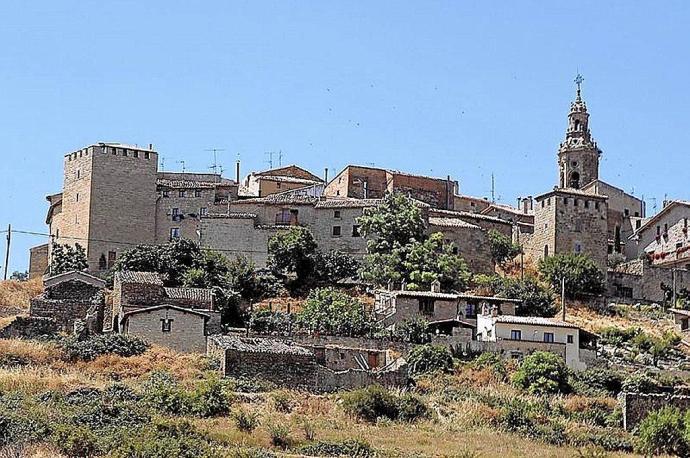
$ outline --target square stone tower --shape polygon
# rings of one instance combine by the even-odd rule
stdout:
[[[117,143],[97,143],[67,154],[64,159],[64,182],[60,217],[53,220],[59,224],[51,224],[51,233],[56,243],[67,244],[80,244],[86,249],[89,271],[102,272],[111,267],[118,255],[137,244],[155,242],[156,180],[158,156],[151,146],[145,148]]]

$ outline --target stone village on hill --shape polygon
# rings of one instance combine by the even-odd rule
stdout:
[[[435,178],[379,168],[349,165],[334,177],[320,177],[296,165],[251,173],[241,182],[239,161],[234,180],[212,173],[159,172],[156,150],[117,143],[98,143],[81,148],[64,156],[64,185],[62,191],[47,197],[50,243],[34,247],[30,253],[30,277],[44,276],[55,244],[81,245],[85,251],[88,269],[44,277],[44,293],[31,301],[31,316],[53,320],[65,332],[84,327],[93,332],[128,334],[183,352],[207,353],[219,356],[223,375],[260,377],[284,386],[324,392],[376,383],[401,387],[407,383],[406,345],[388,340],[317,335],[268,336],[223,328],[211,289],[167,287],[164,276],[151,272],[118,271],[108,289],[104,278],[122,253],[137,245],[160,244],[179,239],[195,241],[204,249],[218,251],[230,257],[242,254],[258,267],[265,267],[269,258],[268,241],[276,233],[290,226],[308,227],[321,250],[337,250],[359,260],[367,253],[367,239],[361,235],[358,220],[368,208],[375,208],[388,193],[399,192],[413,199],[421,210],[429,233],[440,233],[462,256],[473,274],[495,274],[488,236],[490,230],[500,232],[522,248],[524,264],[562,253],[588,254],[606,276],[606,290],[600,301],[659,303],[689,287],[690,239],[688,232],[690,202],[669,200],[655,216],[647,217],[644,201],[600,179],[599,164],[602,153],[591,135],[588,112],[579,84],[568,114],[566,135],[557,152],[557,186],[534,196],[521,198],[517,208],[462,194],[451,177]],[[433,343],[475,352],[491,351],[513,359],[541,349],[559,355],[572,370],[581,370],[596,362],[596,336],[563,319],[523,316],[518,300],[441,290],[437,281],[427,291],[409,291],[404,283],[373,291],[375,317],[387,328],[422,314],[434,330]],[[683,330],[687,329],[690,313],[678,310],[676,320]],[[612,267],[609,261],[613,256],[621,260]]]

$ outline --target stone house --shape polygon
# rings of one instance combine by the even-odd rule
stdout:
[[[674,285],[677,293],[690,289],[690,274],[686,269],[674,268],[668,268],[651,264],[647,260],[637,259],[620,264],[607,272],[607,297],[626,302],[652,302],[662,304],[671,298]]]
[[[461,220],[479,227],[486,232],[494,230],[508,237],[512,237],[513,228],[513,224],[510,222],[500,218],[492,216],[462,211],[445,210],[436,208],[430,208],[427,210],[429,218],[437,217],[438,218],[452,218]]]
[[[245,180],[244,186],[247,196],[264,197],[282,192],[311,186],[324,183],[324,180],[308,171],[295,165],[287,166],[263,171],[250,173]]]
[[[443,179],[410,174],[398,171],[372,167],[348,165],[326,185],[324,195],[331,198],[344,197],[363,199],[381,199],[387,194],[395,191],[400,192],[436,208],[447,209],[453,209],[454,199],[458,186],[457,181],[451,181],[450,177]]]
[[[49,266],[49,260],[48,256],[49,248],[47,243],[30,248],[29,269],[28,274],[30,279],[39,278],[46,274]]]
[[[372,350],[340,347],[328,345],[323,347],[308,347],[288,340],[268,338],[215,335],[208,339],[208,354],[218,357],[221,362],[220,371],[223,376],[258,378],[274,383],[279,386],[319,392],[328,392],[352,389],[374,384],[397,388],[406,386],[408,379],[406,362],[401,358],[394,358],[389,350]]]
[[[477,340],[481,342],[488,342],[495,343],[495,351],[501,351],[514,358],[519,358],[535,351],[548,351],[563,357],[566,364],[569,368],[576,370],[584,370],[587,366],[587,362],[595,358],[595,350],[591,347],[585,346],[592,341],[593,335],[586,333],[576,325],[555,319],[535,317],[526,317],[507,315],[499,315],[493,310],[484,308],[477,318]]]
[[[687,268],[690,264],[690,232],[688,228],[690,217],[690,202],[681,201],[666,202],[662,210],[642,224],[629,239],[629,255],[636,257],[643,255],[649,259],[652,265],[670,268]]]
[[[207,327],[209,332],[218,332],[220,328],[220,312],[214,309],[213,296],[211,289],[195,288],[183,288],[165,287],[164,278],[161,274],[150,272],[121,271],[115,273],[112,294],[112,306],[106,309],[104,324],[104,329],[108,331],[121,332],[121,317],[131,311],[164,305],[201,312],[208,317]]]
[[[457,194],[453,196],[453,205],[452,209],[457,211],[461,211],[473,213],[480,213],[492,203],[486,198],[482,198],[465,195]]]
[[[88,314],[94,317],[94,326],[96,331],[101,331],[104,309],[104,298],[103,291],[106,283],[101,279],[80,271],[72,271],[44,278],[44,292],[30,301],[30,315],[33,317],[50,318],[56,321],[60,329],[65,332],[73,332],[75,323],[79,320],[86,321]]]
[[[519,223],[534,224],[533,199],[531,198],[524,199],[522,208],[517,208],[503,204],[493,203],[486,208],[480,213],[483,215],[492,216],[509,222],[515,224]]]
[[[151,307],[128,309],[121,309],[118,317],[120,333],[141,338],[150,343],[167,347],[179,352],[194,353],[205,353],[207,346],[207,324],[210,319],[210,315],[200,311],[168,304],[163,304]]]
[[[441,328],[445,325],[453,328],[452,334],[465,335],[471,340],[473,335],[472,329],[476,324],[477,316],[483,307],[496,307],[499,314],[514,315],[521,301],[507,298],[478,296],[469,294],[447,293],[440,292],[438,286],[434,285],[431,291],[379,290],[375,291],[375,311],[386,327],[412,318],[421,316]]]
[[[492,260],[490,247],[487,232],[480,227],[457,218],[428,217],[428,232],[431,233],[439,232],[443,234],[446,243],[453,243],[454,247],[454,253],[461,255],[467,263],[470,270],[475,273],[493,274],[495,270]]]

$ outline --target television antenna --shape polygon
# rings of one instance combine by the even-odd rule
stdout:
[[[222,148],[207,148],[209,149],[205,149],[205,151],[214,153],[213,154],[213,163],[209,168],[213,170],[215,174],[216,173],[217,173],[219,166],[217,160],[217,153],[226,151]]]
[[[185,173],[185,161],[183,160],[179,160],[181,161],[176,161],[180,164],[181,164],[182,173]]]

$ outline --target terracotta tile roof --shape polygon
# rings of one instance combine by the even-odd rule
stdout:
[[[197,315],[207,319],[211,317],[206,314],[196,310],[181,307],[169,304],[162,304],[160,305],[143,308],[139,308],[125,312],[120,323],[124,324],[127,319],[132,315],[144,313],[162,309],[171,309],[186,313]]]
[[[305,356],[313,356],[313,352],[306,348],[298,345],[292,342],[275,339],[264,338],[242,337],[226,335],[215,335],[210,337],[219,347],[228,350],[233,350],[242,352],[261,353],[286,354]]]
[[[180,288],[166,287],[164,289],[167,296],[172,299],[182,299],[193,300],[208,303],[212,303],[212,290],[204,288]]]
[[[495,318],[496,323],[515,324],[521,324],[545,326],[569,328],[580,329],[577,325],[554,319],[548,318],[505,315],[501,315]]]
[[[220,183],[216,182],[212,182],[192,180],[172,180],[168,179],[158,178],[156,181],[157,186],[165,187],[175,189],[212,189],[218,186]]]
[[[231,203],[232,205],[251,204],[286,204],[309,205],[314,205],[318,200],[318,198],[309,196],[300,196],[277,194],[273,194],[265,197],[258,197],[238,200]]]
[[[429,217],[429,225],[437,226],[442,227],[453,227],[473,229],[481,229],[479,226],[466,222],[461,219],[457,218]]]
[[[315,208],[357,208],[374,207],[380,205],[383,201],[383,199],[372,199],[336,198],[327,198],[329,199],[319,201],[315,204]]]
[[[479,213],[475,213],[463,211],[447,210],[433,208],[429,210],[429,215],[442,215],[446,216],[460,219],[465,218],[476,220],[481,220],[495,222],[497,223],[511,225],[511,223],[503,219],[497,217],[485,215]]]
[[[554,189],[550,191],[535,197],[535,200],[540,199],[555,194],[566,194],[587,197],[599,200],[607,200],[609,196],[606,196],[580,190],[569,188],[562,188],[554,187]]]
[[[253,213],[245,212],[233,212],[229,213],[210,213],[205,215],[200,218],[204,219],[253,219],[257,217],[257,215]]]
[[[122,271],[115,273],[115,280],[124,283],[149,284],[163,286],[164,282],[164,276],[158,273],[152,272],[123,271]]]
[[[288,176],[270,175],[260,175],[256,177],[259,179],[269,181],[280,182],[295,183],[308,185],[313,184],[320,183],[321,181],[314,180],[302,178]]]

